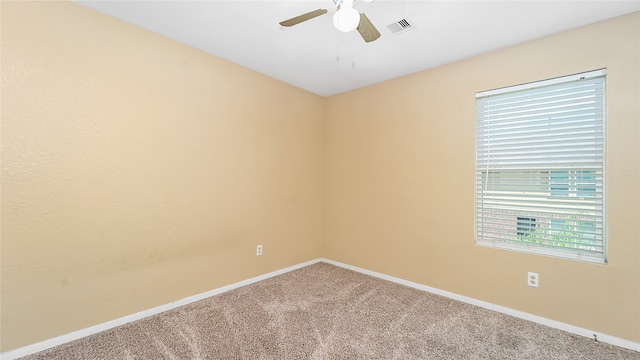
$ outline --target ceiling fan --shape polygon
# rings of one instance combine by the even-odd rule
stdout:
[[[371,42],[379,38],[381,35],[374,25],[364,13],[360,13],[353,7],[355,0],[333,0],[337,10],[333,16],[334,25],[338,31],[347,32],[357,30],[360,34],[366,43]],[[326,9],[319,9],[285,20],[279,23],[281,26],[290,27],[325,14],[329,11]],[[370,2],[374,0],[362,0],[366,2]]]

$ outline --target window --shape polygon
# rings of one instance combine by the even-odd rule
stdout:
[[[580,197],[595,196],[595,188],[596,184],[595,179],[595,172],[590,170],[577,171],[559,170],[550,172],[549,180],[551,196],[576,196]]]
[[[517,235],[520,236],[529,236],[533,234],[534,234],[535,228],[535,218],[523,217],[517,217]]]
[[[569,171],[559,170],[561,171],[550,171],[549,181],[550,185],[550,196],[569,196],[570,181],[569,180]]]
[[[604,167],[605,93],[605,69],[586,73],[483,92],[476,94],[476,141],[475,222],[476,244],[485,246],[602,263],[606,263]]]

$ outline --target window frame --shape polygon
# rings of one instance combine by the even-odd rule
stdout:
[[[474,213],[474,239],[476,245],[495,248],[570,259],[602,264],[607,264],[607,222],[605,170],[606,148],[606,68],[587,72],[480,92],[476,93],[476,149]],[[486,219],[496,215],[485,215],[486,209],[477,203],[485,194],[479,195],[478,178],[482,178],[491,171],[497,176],[497,183],[489,186],[495,186],[494,192],[504,190],[501,176],[509,176],[510,168],[479,168],[479,124],[482,120],[478,108],[478,99],[493,96],[518,92],[523,90],[540,89],[560,84],[577,82],[585,79],[589,80],[602,77],[601,97],[597,98],[601,103],[602,110],[601,119],[601,128],[602,157],[598,159],[599,168],[595,171],[584,170],[580,167],[572,168],[549,168],[547,175],[547,198],[551,200],[574,199],[588,201],[594,198],[594,221],[586,220],[579,214],[561,213],[562,218],[555,218],[554,213],[540,223],[535,220],[538,214],[514,208],[512,215],[516,218],[513,222],[514,232],[519,240],[500,241],[495,238],[489,241],[484,238],[479,238],[479,232],[484,234],[484,228],[479,230],[479,218],[483,218],[481,226],[485,226]],[[532,244],[528,236],[535,236],[535,231],[546,231],[545,241],[536,241]],[[534,192],[545,185],[542,177],[534,182]],[[540,172],[539,168],[530,165],[521,171]],[[552,245],[557,238],[567,248]],[[531,226],[525,229],[525,219],[533,219]],[[562,224],[563,233],[557,232],[558,224]],[[600,117],[594,115],[594,124],[598,124]],[[582,245],[584,240],[586,244],[591,238],[593,244]],[[600,195],[595,195],[600,185]],[[572,236],[565,237],[570,230]],[[482,183],[485,190],[487,185]],[[591,254],[584,254],[592,250]]]

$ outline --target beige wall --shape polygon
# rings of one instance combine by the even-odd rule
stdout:
[[[639,125],[640,73],[640,15],[637,13],[376,85],[328,98],[326,110],[325,157],[325,227],[324,256],[334,260],[630,340],[640,342],[640,129]],[[608,191],[609,265],[599,265],[474,246],[474,164],[475,92],[607,67],[607,145],[606,166]],[[540,289],[526,286],[527,271],[540,273]]]
[[[640,341],[640,193],[639,124],[640,53],[639,14],[635,14],[340,95],[324,99],[71,3],[2,2],[2,222],[1,275],[2,351],[30,344],[321,256],[634,341]],[[474,92],[592,69],[608,67],[608,149],[609,265],[597,265],[477,247],[473,243]],[[541,287],[535,290],[524,285],[527,270],[541,273]],[[253,253],[257,243],[265,245],[265,255],[257,259]]]
[[[2,351],[44,340],[321,256],[323,125],[325,99],[69,2],[2,2],[2,260]],[[264,244],[264,256],[255,257],[255,245]]]

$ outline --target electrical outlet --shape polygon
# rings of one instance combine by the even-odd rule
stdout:
[[[260,256],[262,255],[262,251],[263,249],[262,245],[257,245],[256,252],[256,256]]]
[[[539,288],[539,275],[538,273],[528,272],[527,283],[528,286]]]

